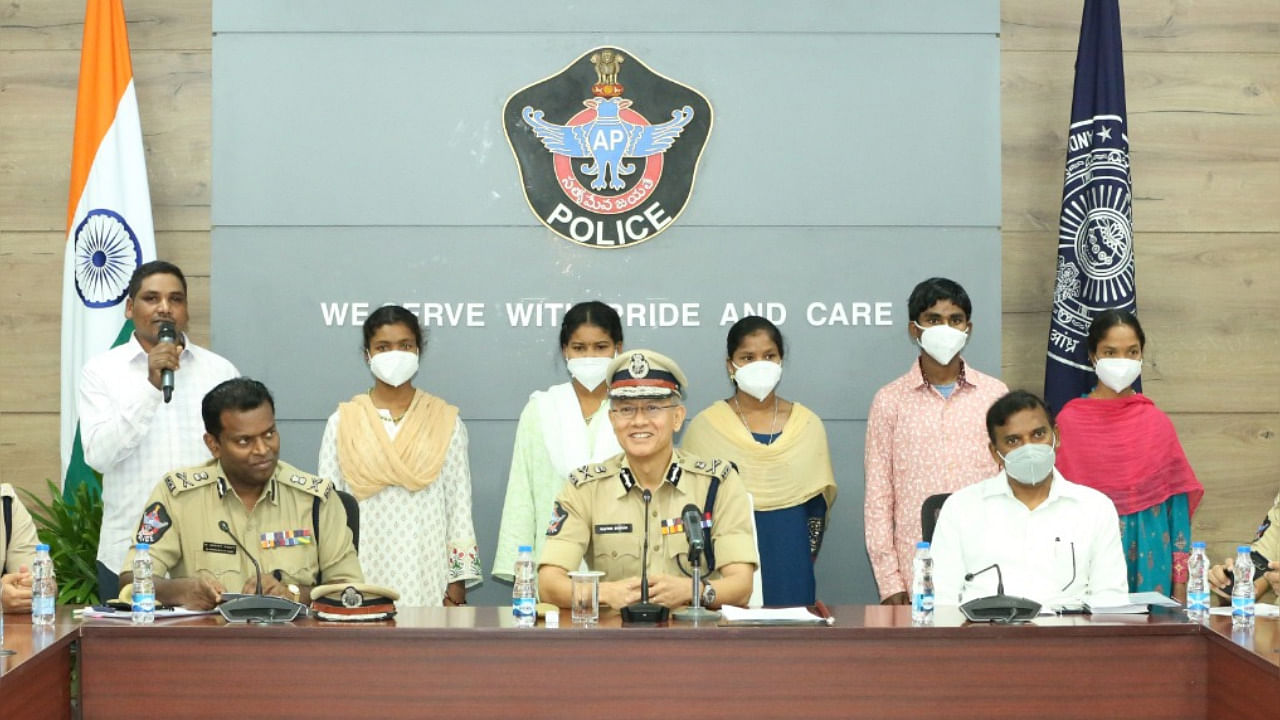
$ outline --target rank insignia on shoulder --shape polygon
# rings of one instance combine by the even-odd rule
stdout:
[[[276,547],[284,547],[313,544],[312,529],[302,529],[261,533],[260,538],[261,549],[270,549]]]

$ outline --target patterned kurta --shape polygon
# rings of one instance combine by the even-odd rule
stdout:
[[[864,464],[866,484],[864,519],[868,554],[882,599],[908,589],[915,544],[921,540],[921,507],[925,499],[934,494],[953,492],[996,474],[1000,470],[989,453],[985,419],[988,408],[1009,390],[1002,382],[965,365],[952,394],[946,399],[925,380],[918,359],[906,374],[877,391],[868,418]]]
[[[400,593],[400,604],[407,606],[442,606],[447,584],[461,580],[469,587],[479,584],[482,576],[472,519],[471,484],[468,456],[468,436],[464,423],[457,419],[439,478],[424,490],[411,492],[401,487],[389,487],[360,502],[360,533],[358,555],[367,582],[392,588]],[[339,416],[336,411],[328,420],[320,450],[318,474],[332,481],[338,489],[346,490],[338,459]],[[386,410],[378,410],[388,434],[394,439],[397,427]]]

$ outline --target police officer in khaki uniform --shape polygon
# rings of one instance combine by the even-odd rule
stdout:
[[[1259,527],[1251,550],[1269,560],[1268,570],[1262,577],[1255,579],[1255,594],[1259,601],[1274,603],[1280,600],[1280,495],[1277,495],[1275,502]],[[1231,591],[1231,583],[1225,572],[1233,570],[1234,558],[1229,558],[1221,565],[1214,566],[1210,572],[1210,582],[1219,596],[1230,599]]]
[[[703,602],[711,608],[722,604],[745,605],[752,591],[753,573],[758,560],[744,484],[728,461],[693,457],[674,448],[672,439],[687,415],[681,400],[688,382],[674,361],[651,350],[636,350],[616,357],[608,369],[611,421],[623,453],[606,461],[577,469],[557,498],[538,567],[541,599],[567,608],[571,601],[571,582],[567,574],[585,558],[591,569],[605,572],[599,591],[601,603],[619,609],[640,600],[641,553],[646,524],[649,531],[648,579],[651,602],[675,608],[692,603],[692,581],[680,571],[681,561],[687,570],[688,543],[681,524],[682,509],[691,503],[710,515],[710,544],[716,567],[701,590]],[[643,494],[652,494],[647,518]],[[715,500],[708,509],[708,493],[715,486]]]
[[[311,587],[319,584],[364,582],[343,506],[328,481],[299,470],[278,460],[280,441],[274,418],[274,399],[260,382],[238,377],[215,386],[203,399],[204,439],[214,459],[205,465],[171,472],[156,487],[147,502],[135,541],[150,544],[157,603],[205,610],[217,604],[223,591],[254,593],[258,579],[245,549],[254,554],[262,568],[262,592],[309,604]],[[122,587],[132,581],[132,562],[137,549],[131,549],[121,574]]]
[[[36,545],[39,541],[34,523],[29,513],[18,498],[14,488],[8,484],[0,484],[0,506],[4,506],[4,512],[0,516],[0,608],[4,612],[18,612],[29,611],[31,606],[32,580],[31,569],[34,559]]]

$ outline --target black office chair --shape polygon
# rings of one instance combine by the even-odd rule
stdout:
[[[942,506],[950,495],[950,493],[943,493],[930,496],[922,503],[921,512],[922,538],[925,542],[932,542],[932,538]]]
[[[343,491],[336,491],[346,511],[347,519],[347,524],[352,533],[353,539],[353,543],[358,553],[359,539],[359,509],[358,502],[354,496],[347,492]]]

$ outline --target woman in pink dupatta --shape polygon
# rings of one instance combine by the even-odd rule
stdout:
[[[1100,490],[1112,500],[1120,516],[1122,541],[1127,560],[1131,592],[1156,591],[1184,600],[1191,535],[1190,520],[1204,492],[1191,468],[1170,419],[1132,386],[1141,372],[1145,335],[1136,317],[1126,311],[1110,310],[1100,313],[1091,324],[1087,340],[1090,358],[1099,382],[1088,395],[1068,402],[1056,417],[1061,444],[1057,457],[1057,468],[1067,479]]]

